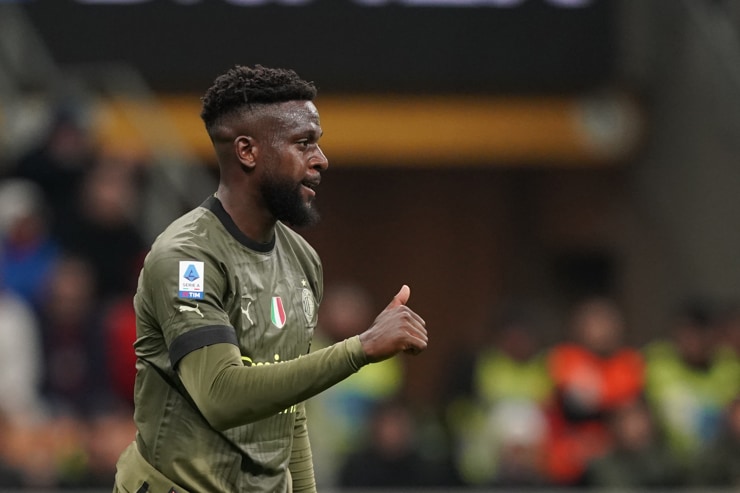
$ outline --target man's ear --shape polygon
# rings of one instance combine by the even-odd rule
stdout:
[[[233,141],[234,151],[238,159],[246,168],[251,169],[256,165],[258,150],[254,137],[240,135]]]

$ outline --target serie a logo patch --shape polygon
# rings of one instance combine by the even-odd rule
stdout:
[[[204,299],[204,262],[189,260],[179,261],[179,280],[178,297],[184,299]]]

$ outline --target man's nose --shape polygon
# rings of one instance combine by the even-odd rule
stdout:
[[[327,169],[329,165],[327,157],[319,146],[317,146],[316,149],[317,150],[316,155],[312,158],[311,163],[312,168],[322,171]]]

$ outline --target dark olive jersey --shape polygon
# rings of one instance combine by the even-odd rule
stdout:
[[[302,403],[262,420],[226,430],[222,435],[212,429],[199,413],[168,380],[176,381],[176,365],[187,354],[208,345],[226,343],[238,345],[245,365],[272,365],[297,358],[309,351],[313,331],[317,321],[317,308],[322,296],[322,268],[317,254],[300,235],[278,221],[273,242],[266,244],[256,243],[241,233],[216,198],[211,197],[199,207],[175,221],[158,237],[145,261],[134,302],[137,316],[137,337],[135,348],[138,358],[135,391],[137,443],[145,459],[174,482],[191,491],[206,492],[288,492],[288,468],[297,413],[302,411]]]

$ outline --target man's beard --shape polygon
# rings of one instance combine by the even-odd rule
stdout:
[[[282,180],[271,176],[262,183],[261,190],[264,199],[268,209],[276,219],[295,227],[303,227],[315,225],[319,221],[320,217],[319,213],[311,205],[306,203],[302,196],[301,189],[302,185],[288,180]]]

